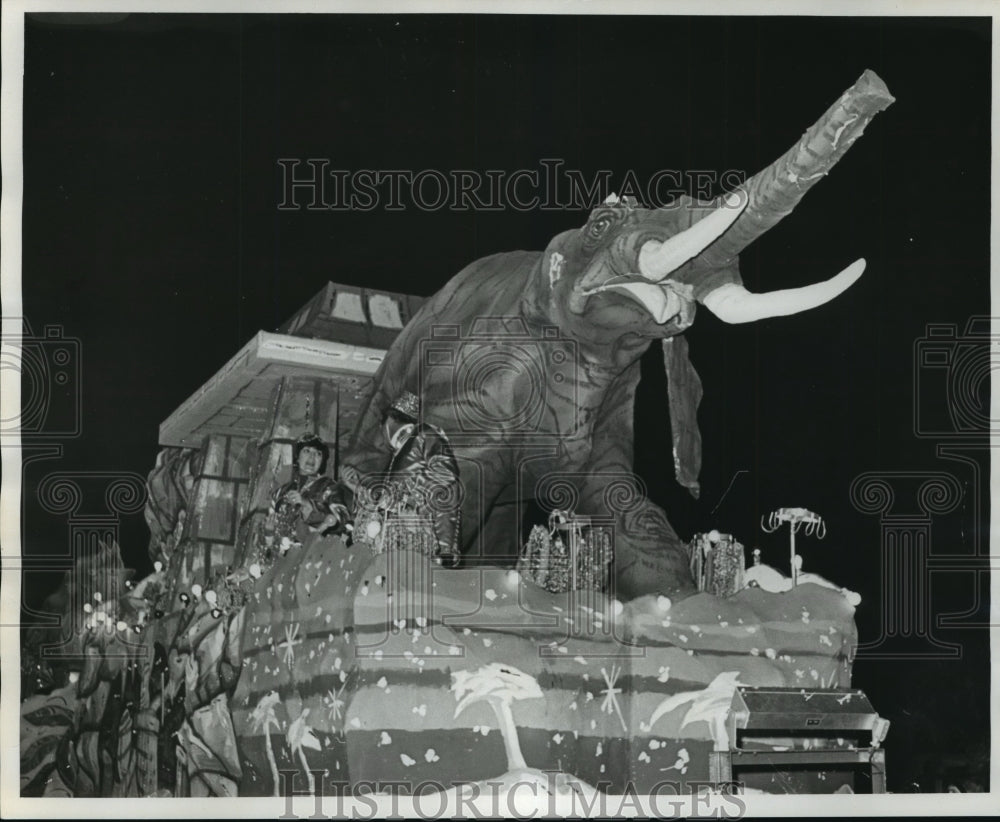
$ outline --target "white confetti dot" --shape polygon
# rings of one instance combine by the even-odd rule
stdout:
[[[496,599],[498,595],[492,588],[485,590],[484,595],[488,601],[492,601]]]
[[[439,761],[440,757],[438,756],[436,752],[433,748],[429,748],[425,753],[424,757],[426,762],[431,763]]]
[[[392,742],[391,736],[387,732],[383,730],[380,738],[379,745],[390,745]]]
[[[658,750],[661,745],[660,741],[656,739],[650,739],[648,744],[651,750]]]
[[[400,756],[401,762],[405,765],[403,766],[409,767],[416,764],[416,760],[406,754],[401,754]]]
[[[376,682],[376,687],[384,689],[387,685],[387,679],[383,676]]]
[[[770,659],[776,659],[776,651],[772,648],[766,648],[765,651],[765,655]]]
[[[665,612],[669,610],[672,606],[671,600],[667,597],[662,595],[657,597],[656,601],[656,605],[658,609]]]

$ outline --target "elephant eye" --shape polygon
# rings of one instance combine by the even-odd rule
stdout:
[[[588,236],[593,239],[599,239],[607,230],[611,223],[610,219],[607,217],[602,217],[591,222],[588,232]]]
[[[605,237],[617,226],[622,224],[627,218],[626,209],[603,207],[592,213],[582,232],[585,248],[592,251],[605,241]]]

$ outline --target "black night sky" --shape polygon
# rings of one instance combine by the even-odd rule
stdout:
[[[54,471],[150,472],[156,458],[158,425],[260,329],[274,330],[331,280],[429,296],[471,260],[500,251],[543,248],[554,234],[585,222],[586,209],[465,211],[417,209],[282,210],[281,158],[326,158],[333,169],[540,170],[540,160],[556,158],[588,179],[601,169],[646,180],[659,169],[755,172],[782,154],[867,67],[880,74],[897,100],[790,216],[741,255],[741,272],[750,290],[770,290],[825,279],[863,255],[869,270],[844,297],[810,314],[727,327],[703,309],[687,336],[706,391],[699,416],[704,445],[701,499],[695,502],[673,482],[665,387],[658,346],[645,358],[637,412],[637,470],[683,537],[715,527],[763,550],[764,561],[787,571],[787,532],[762,534],[759,517],[781,506],[806,506],[827,520],[828,537],[800,541],[806,567],[862,593],[857,620],[862,641],[880,635],[882,592],[879,518],[852,505],[850,483],[864,472],[952,473],[965,495],[953,512],[934,518],[931,554],[943,558],[988,551],[988,449],[966,451],[981,467],[937,454],[947,436],[920,438],[914,431],[914,411],[947,419],[948,371],[915,367],[916,346],[930,324],[955,324],[960,347],[969,318],[989,314],[990,23],[988,19],[413,16],[138,15],[63,19],[30,14],[25,24],[23,271],[24,314],[36,336],[49,324],[81,342],[82,434],[62,442],[62,457],[32,462],[25,468],[23,546],[27,555],[66,553],[68,522],[37,504],[37,484]],[[887,741],[890,790],[971,774],[989,747],[989,655],[986,629],[931,625],[935,638],[961,647],[958,660],[857,660],[854,681],[893,724]],[[932,616],[970,611],[964,622],[987,622],[986,575],[944,570],[931,574]],[[148,532],[140,513],[122,518],[119,535],[126,561],[145,573]],[[28,574],[25,600],[37,603],[54,579]],[[973,405],[988,408],[988,371],[970,387]]]

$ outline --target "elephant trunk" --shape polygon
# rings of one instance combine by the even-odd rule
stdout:
[[[721,267],[733,259],[747,246],[791,212],[807,191],[833,167],[862,133],[873,117],[893,103],[894,99],[883,81],[872,70],[866,70],[855,84],[844,93],[789,151],[776,161],[748,180],[738,189],[746,192],[749,202],[734,224],[713,244],[698,256],[698,262],[708,268]]]

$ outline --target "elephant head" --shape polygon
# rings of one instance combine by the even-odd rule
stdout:
[[[755,294],[743,287],[738,270],[738,253],[790,212],[809,189],[831,169],[863,131],[870,120],[894,100],[883,82],[872,71],[866,71],[786,154],[734,190],[709,202],[684,196],[662,209],[641,209],[633,199],[612,197],[592,212],[584,228],[558,235],[543,254],[534,300],[539,311],[556,320],[561,329],[597,350],[610,346],[612,358],[631,347],[622,337],[623,328],[634,341],[673,336],[692,323],[696,303],[700,302],[724,322],[739,323],[792,314],[822,305],[844,291],[859,278],[866,264],[860,259],[832,278],[798,288]]]
[[[663,340],[674,464],[678,481],[697,495],[701,453],[696,411],[702,394],[700,381],[688,357],[683,331],[692,323],[698,301],[727,322],[744,322],[806,310],[830,300],[852,284],[864,269],[860,260],[832,279],[790,290],[754,295],[742,286],[738,268],[738,253],[791,211],[809,189],[833,167],[875,115],[894,101],[881,79],[867,71],[783,157],[733,190],[709,202],[683,197],[665,208],[645,209],[629,198],[613,198],[596,209],[584,226],[555,236],[545,251],[498,254],[470,263],[425,303],[395,341],[375,377],[375,387],[356,429],[344,463],[356,477],[383,469],[390,457],[380,431],[381,414],[403,390],[420,393],[423,418],[451,435],[463,482],[463,544],[506,562],[520,539],[521,509],[512,502],[534,494],[542,477],[571,475],[581,513],[606,512],[606,476],[633,470],[633,403],[640,372],[638,360],[654,339]],[[693,591],[686,551],[662,510],[646,498],[626,510],[616,510],[615,569],[618,589],[631,597],[655,591],[675,596]],[[554,443],[550,451],[524,460],[528,441]],[[551,338],[560,344],[550,348],[536,343]]]

